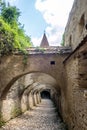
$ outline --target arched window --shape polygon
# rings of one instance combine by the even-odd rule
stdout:
[[[81,17],[79,24],[79,30],[80,36],[82,34],[85,24],[85,18],[84,13]]]

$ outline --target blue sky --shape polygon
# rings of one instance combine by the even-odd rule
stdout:
[[[18,8],[22,9],[21,10],[21,15],[19,21],[20,19],[21,23],[24,23],[26,32],[27,34],[32,36],[35,37],[35,36],[40,37],[46,27],[46,23],[44,19],[43,18],[43,17],[39,11],[35,9],[35,0],[20,0],[19,4],[17,4]]]
[[[9,1],[11,5],[15,5],[19,8],[21,12],[21,16],[20,16],[19,20],[23,25],[24,23],[24,28],[26,32],[26,34],[30,36],[32,41],[35,46],[39,46],[40,42],[41,42],[42,36],[45,30],[48,40],[50,45],[60,45],[60,44],[64,30],[65,27],[68,19],[68,16],[72,6],[74,0],[42,0],[7,0],[5,1]]]

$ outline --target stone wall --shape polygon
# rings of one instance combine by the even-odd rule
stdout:
[[[67,80],[66,84],[65,99],[66,99],[65,102],[63,113],[65,119],[68,124],[69,128],[69,130],[86,130],[87,128],[87,41],[86,43],[83,39],[82,45],[77,50],[73,52],[71,56],[65,61],[66,74],[67,78],[66,76],[66,82]]]
[[[64,119],[67,123],[69,127],[69,130],[86,130],[87,128],[87,35],[87,0],[74,0],[74,3],[71,11],[69,17],[65,30],[65,46],[71,46],[73,50],[73,52],[64,62],[66,73],[66,80],[65,85],[66,87],[65,91],[62,91],[62,95],[63,95],[61,99],[63,99],[62,110],[63,117]]]
[[[71,11],[69,17],[67,25],[65,29],[65,46],[71,46],[73,50],[74,50],[85,36],[87,33],[87,28],[86,30],[87,26],[87,0],[75,0]]]

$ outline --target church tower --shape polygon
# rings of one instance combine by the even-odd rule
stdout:
[[[49,46],[49,44],[45,33],[45,31],[41,42],[40,47],[44,48],[48,48]]]

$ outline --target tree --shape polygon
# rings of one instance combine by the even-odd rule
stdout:
[[[0,0],[0,4],[2,1],[3,0]]]
[[[63,34],[61,44],[63,47],[65,43],[65,34]]]
[[[1,0],[0,1],[0,12],[2,12],[2,10],[6,8],[6,3]]]
[[[9,3],[6,7],[6,3],[2,2],[2,0],[0,0],[0,12],[1,10],[0,15],[1,13],[0,18],[0,55],[6,54],[10,52],[12,52],[16,49],[24,51],[25,49],[26,48],[32,46],[32,43],[30,37],[26,35],[24,29],[24,24],[22,27],[21,23],[19,23],[18,19],[20,15],[20,13],[19,9],[18,9],[14,6],[10,6]]]
[[[20,15],[20,13],[19,9],[18,9],[14,6],[10,6],[6,7],[3,7],[1,13],[1,15],[4,21],[10,24],[11,25],[15,25],[13,24],[18,23],[18,19]]]

